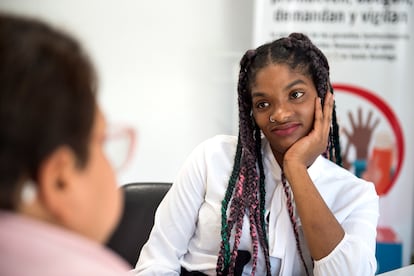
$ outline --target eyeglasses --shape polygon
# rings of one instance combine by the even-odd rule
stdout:
[[[133,154],[135,147],[136,135],[135,130],[131,127],[124,126],[118,125],[109,125],[106,132],[104,148],[106,155],[114,170],[117,172],[121,171],[126,168]]]
[[[105,137],[104,148],[106,156],[111,164],[113,169],[118,172],[126,168],[133,154],[135,146],[136,140],[136,133],[132,127],[128,127],[116,125],[110,125],[107,129]],[[37,196],[37,187],[34,181],[28,178],[23,184],[21,194],[21,201],[25,204],[30,204]]]

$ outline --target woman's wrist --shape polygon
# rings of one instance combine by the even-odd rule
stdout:
[[[302,163],[293,161],[285,160],[283,164],[283,171],[288,181],[292,179],[293,177],[301,175],[303,173],[307,173],[307,167],[303,164]]]

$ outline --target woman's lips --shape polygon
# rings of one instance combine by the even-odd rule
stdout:
[[[299,126],[299,124],[293,123],[295,124],[291,123],[293,124],[288,124],[276,126],[277,127],[272,128],[271,132],[279,136],[288,136],[292,134]]]

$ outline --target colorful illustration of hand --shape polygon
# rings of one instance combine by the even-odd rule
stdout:
[[[349,169],[351,164],[348,157],[350,146],[353,145],[355,149],[356,153],[356,160],[368,160],[368,147],[372,137],[373,132],[378,125],[380,121],[379,117],[373,122],[371,122],[373,113],[372,110],[370,110],[367,117],[366,122],[363,122],[362,113],[362,109],[358,108],[358,120],[356,123],[352,113],[348,111],[348,115],[352,128],[351,132],[344,128],[343,127],[343,132],[347,138],[348,142],[343,155],[344,165],[345,168]]]

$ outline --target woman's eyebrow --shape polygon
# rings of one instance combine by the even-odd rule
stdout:
[[[258,91],[259,92],[252,92],[252,98],[258,97],[262,97],[266,96],[266,93]]]
[[[299,79],[295,80],[290,83],[286,86],[285,85],[284,90],[288,90],[292,88],[294,86],[298,84],[305,84],[305,80],[304,82],[302,79]]]

